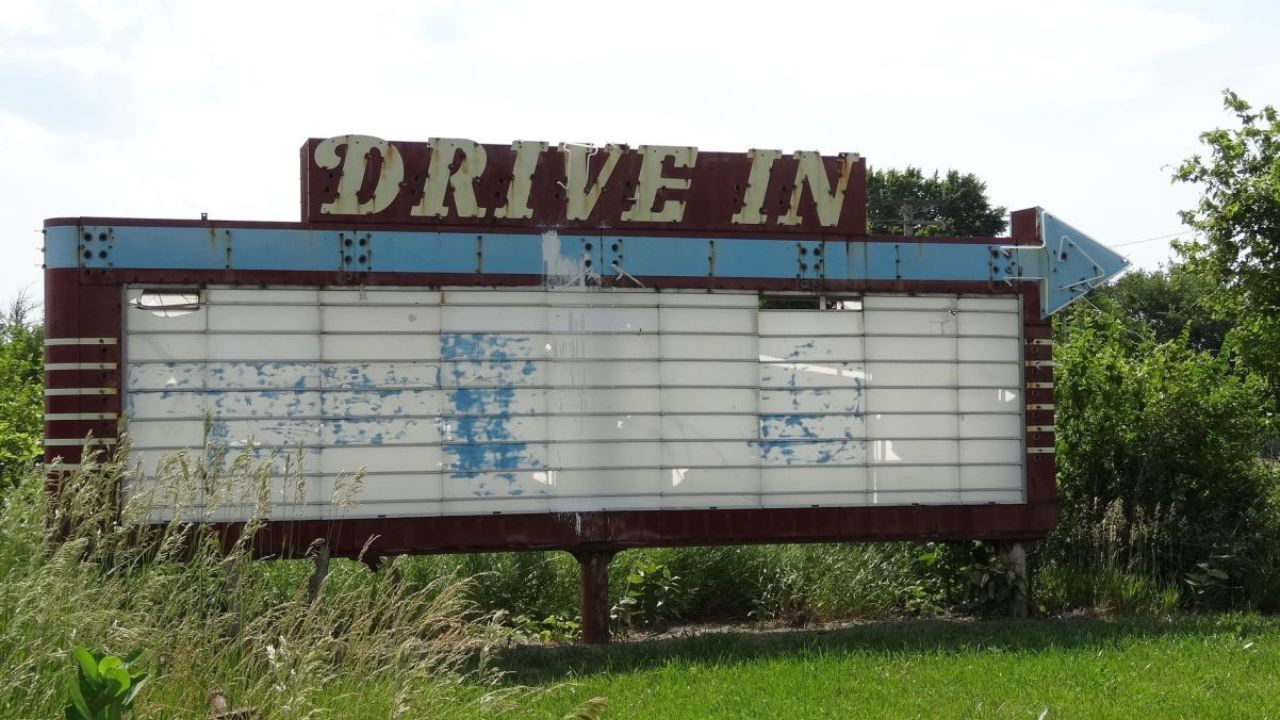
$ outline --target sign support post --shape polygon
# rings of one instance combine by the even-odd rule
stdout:
[[[581,603],[581,641],[587,645],[599,645],[609,642],[609,602],[608,567],[616,552],[592,550],[573,553],[580,565]]]

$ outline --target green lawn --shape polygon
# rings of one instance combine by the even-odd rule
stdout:
[[[584,701],[600,695],[609,703],[600,717],[613,718],[1225,718],[1280,718],[1280,620],[1230,616],[1171,620],[1073,620],[1004,622],[911,621],[878,623],[836,630],[766,633],[734,632],[676,639],[624,642],[603,649],[572,647],[523,647],[506,651],[497,660],[512,682],[546,688],[545,694],[520,716],[560,718]]]

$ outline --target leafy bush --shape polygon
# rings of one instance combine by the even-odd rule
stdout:
[[[14,488],[40,450],[43,434],[43,332],[31,321],[32,306],[20,296],[0,320],[0,503],[6,490]]]
[[[1141,595],[1143,604],[1167,605],[1170,587],[1179,587],[1186,602],[1207,607],[1260,606],[1275,602],[1276,569],[1280,562],[1280,521],[1275,468],[1260,459],[1261,450],[1274,430],[1274,407],[1264,379],[1234,367],[1227,356],[1189,349],[1186,332],[1175,340],[1156,342],[1149,330],[1120,322],[1115,307],[1102,297],[1101,308],[1077,307],[1058,323],[1056,387],[1060,528],[1049,540],[1049,570],[1092,577],[1095,596],[1087,599],[1063,580],[1056,586],[1068,595],[1058,599],[1065,606],[1088,602],[1126,606]],[[1116,577],[1141,576],[1151,581],[1125,598],[1096,596],[1102,587],[1123,588]]]

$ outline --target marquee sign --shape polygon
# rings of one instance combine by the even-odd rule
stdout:
[[[670,229],[744,233],[762,231],[777,234],[830,233],[859,235],[865,233],[865,161],[854,153],[827,157],[813,151],[752,150],[744,153],[703,152],[693,147],[562,144],[554,147],[545,142],[517,141],[509,145],[486,145],[463,139],[435,138],[427,142],[389,142],[371,136],[349,135],[307,141],[302,150],[304,222],[372,222],[505,228],[530,227],[569,229]]]
[[[1008,238],[902,238],[865,234],[865,165],[861,157],[767,150],[720,154],[687,147],[485,145],[450,138],[407,144],[348,134],[303,145],[302,223],[70,217],[46,220],[46,461],[73,465],[94,448],[113,445],[126,422],[138,471],[121,490],[125,498],[155,483],[161,458],[206,441],[250,450],[267,463],[286,455],[301,459],[306,491],[287,484],[278,467],[267,526],[254,538],[257,551],[270,556],[296,554],[321,537],[338,556],[564,548],[582,557],[596,637],[603,623],[602,564],[619,548],[664,545],[907,539],[1024,539],[1042,536],[1054,525],[1053,380],[1050,315],[1123,269],[1125,260],[1038,207],[1014,213]],[[332,500],[335,481],[357,471],[365,474],[354,508]],[[216,518],[231,538],[246,519],[232,506]]]

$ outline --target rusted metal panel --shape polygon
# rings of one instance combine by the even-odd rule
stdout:
[[[389,142],[366,136],[311,139],[302,147],[303,221],[318,223],[389,223],[470,227],[533,227],[578,230],[624,229],[649,232],[696,230],[779,235],[830,233],[865,235],[865,160],[855,155],[823,156],[810,152],[755,151],[738,153],[701,151],[695,148],[609,145],[597,148],[569,143],[555,148],[545,143],[479,144],[465,140],[435,138],[429,142]]]

